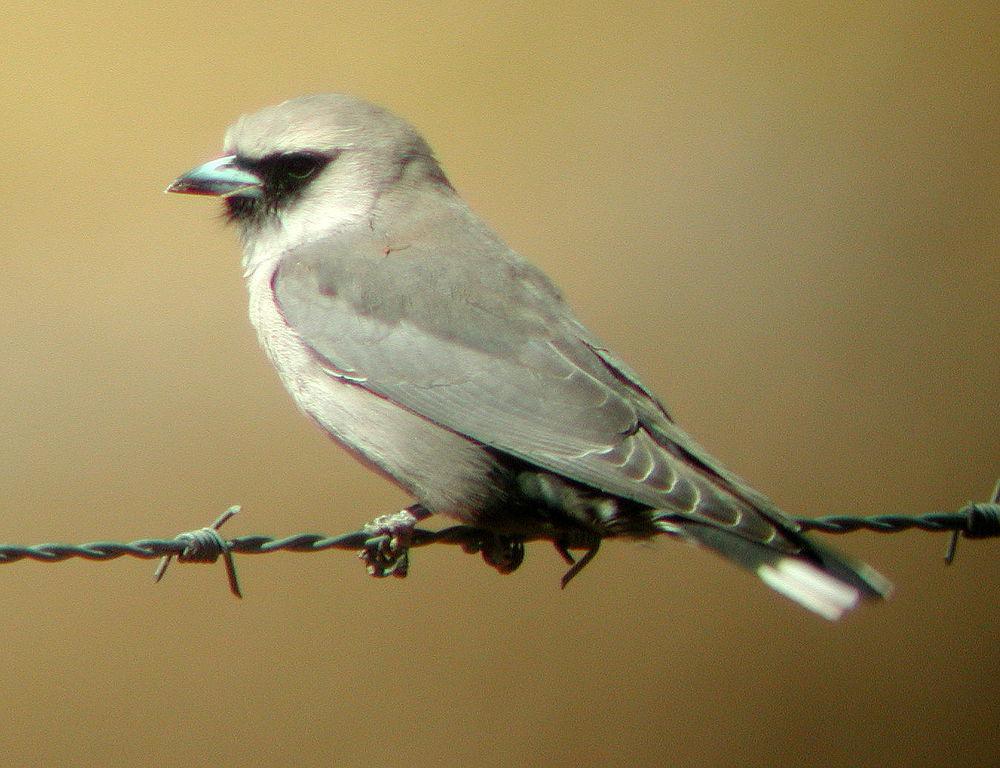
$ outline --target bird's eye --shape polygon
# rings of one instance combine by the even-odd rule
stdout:
[[[314,174],[324,163],[325,159],[312,154],[302,153],[296,153],[283,156],[281,164],[284,174],[292,179],[299,180],[303,180],[308,178]]]
[[[312,179],[337,157],[338,152],[297,151],[269,155],[253,163],[253,170],[263,181],[264,197],[270,206],[285,204],[295,199],[300,192],[310,184]]]

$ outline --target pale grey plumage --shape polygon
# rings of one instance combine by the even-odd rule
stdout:
[[[412,492],[428,509],[480,525],[516,528],[517,518],[560,518],[602,535],[670,533],[707,545],[756,572],[772,586],[831,619],[888,587],[879,576],[806,539],[769,501],[719,465],[678,427],[637,377],[578,322],[548,278],[503,243],[457,196],[422,138],[392,114],[350,96],[332,95],[300,98],[240,119],[226,135],[227,175],[197,169],[174,183],[173,190],[223,195],[243,237],[252,317],[264,346],[297,403],[329,433]]]

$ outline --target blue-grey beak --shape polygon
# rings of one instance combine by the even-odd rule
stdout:
[[[255,174],[237,166],[235,154],[218,158],[195,168],[180,176],[167,187],[166,192],[227,197],[238,195],[244,197],[259,197],[261,193],[262,179]]]

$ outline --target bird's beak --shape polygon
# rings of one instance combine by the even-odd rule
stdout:
[[[260,177],[249,171],[235,165],[236,155],[230,155],[215,159],[195,168],[180,176],[167,187],[166,192],[224,197],[236,196],[249,197],[258,197],[261,193],[262,181]]]

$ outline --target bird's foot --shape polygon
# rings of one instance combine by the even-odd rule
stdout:
[[[364,526],[364,531],[370,535],[358,556],[366,563],[368,573],[377,578],[390,576],[405,577],[408,571],[408,552],[414,529],[417,523],[428,516],[429,512],[418,504],[390,515],[380,516]]]
[[[480,552],[485,562],[500,573],[505,575],[511,573],[521,565],[524,559],[525,551],[523,539],[517,537],[490,533],[484,531],[482,539],[473,545],[464,546],[465,551],[469,553]]]

